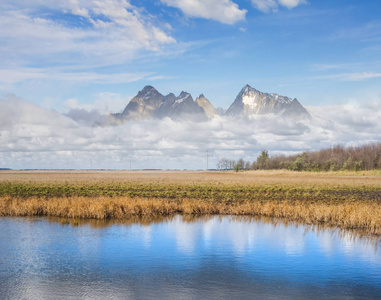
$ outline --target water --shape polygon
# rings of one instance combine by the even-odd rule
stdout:
[[[343,234],[330,230],[308,230],[303,226],[276,224],[248,218],[216,217],[183,220],[179,215],[171,219],[140,223],[118,223],[88,222],[77,226],[43,218],[0,218],[0,299],[254,299],[381,299],[381,254],[379,241],[356,238],[349,234]]]

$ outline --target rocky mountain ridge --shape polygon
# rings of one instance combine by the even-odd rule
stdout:
[[[247,85],[242,88],[242,89],[224,115],[233,116],[246,115],[244,116],[271,114],[279,115],[286,118],[291,118],[296,120],[307,119],[311,119],[311,117],[307,110],[301,105],[297,99],[293,99],[273,93],[263,93]]]
[[[123,112],[111,115],[116,122],[122,122],[132,120],[155,119],[162,119],[166,117],[176,120],[207,121],[221,115],[234,118],[249,117],[253,115],[257,115],[272,114],[296,121],[310,119],[311,117],[307,110],[300,104],[298,100],[272,93],[262,93],[246,84],[239,93],[234,101],[226,111],[220,108],[216,109],[206,97],[202,94],[194,100],[190,94],[183,91],[177,97],[172,93],[165,96],[160,93],[152,86],[146,86],[133,98],[129,102]]]

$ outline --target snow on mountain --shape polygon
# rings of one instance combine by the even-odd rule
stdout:
[[[151,86],[146,86],[133,98],[131,100],[121,114],[112,114],[115,123],[132,120],[151,119],[156,118],[161,119],[167,117],[174,119],[181,120],[206,121],[208,118],[203,108],[197,104],[189,93],[183,92],[177,97],[172,93],[164,96]]]
[[[183,91],[180,95],[169,103],[163,103],[161,110],[161,117],[168,117],[175,120],[183,120],[202,121],[206,121],[208,118],[203,108],[198,105],[193,99],[189,93]]]
[[[191,95],[185,92],[182,92],[179,97],[175,100],[174,104],[179,104],[181,103],[188,98],[192,96]]]
[[[264,93],[257,90],[246,84],[242,89],[231,106],[226,110],[226,115],[234,117],[241,116],[259,115],[268,114],[278,114],[284,117],[301,119],[310,118],[309,114],[299,102],[297,99],[292,100],[291,98],[272,93]]]
[[[295,99],[293,99],[273,93],[262,93],[246,84],[241,90],[232,104],[225,112],[222,108],[215,109],[208,99],[202,94],[194,101],[191,95],[183,90],[177,98],[173,93],[164,96],[151,86],[144,87],[128,104],[122,113],[112,115],[115,122],[122,122],[130,120],[152,119],[153,118],[161,119],[167,117],[178,120],[204,121],[214,118],[219,115],[224,115],[232,117],[271,114],[279,115],[286,118],[295,120],[308,119],[312,119],[307,110]]]

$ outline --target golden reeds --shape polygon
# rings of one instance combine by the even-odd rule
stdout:
[[[169,216],[177,214],[188,215],[204,215],[211,214],[261,216],[280,218],[308,224],[322,224],[349,229],[359,229],[375,235],[381,235],[381,178],[379,174],[367,172],[359,173],[308,173],[284,171],[261,171],[236,173],[230,172],[132,172],[118,171],[114,172],[78,171],[45,171],[6,171],[0,173],[0,216],[51,216],[76,219],[114,219],[123,220],[137,216]]]
[[[0,216],[52,216],[70,218],[115,219],[126,219],[135,216],[164,216],[177,214],[202,215],[210,214],[233,215],[248,215],[281,218],[308,224],[323,224],[348,229],[359,229],[375,235],[381,235],[381,205],[377,203],[346,203],[329,205],[325,203],[307,203],[303,201],[274,201],[262,202],[258,201],[250,202],[233,202],[229,203],[190,199],[157,199],[118,197],[111,198],[107,197],[67,197],[46,199],[39,197],[32,197],[24,199],[7,196],[0,198]]]

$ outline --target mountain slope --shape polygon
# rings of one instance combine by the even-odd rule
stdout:
[[[209,119],[212,119],[218,115],[217,111],[207,98],[202,94],[195,100],[198,106],[202,108]]]
[[[203,107],[197,104],[189,93],[183,92],[177,97],[172,93],[164,96],[151,86],[146,86],[133,98],[130,101],[122,113],[112,114],[112,116],[114,123],[118,123],[131,120],[154,119],[154,118],[161,119],[167,117],[178,120],[207,121],[208,117]],[[206,98],[203,102],[209,111],[213,111],[215,109]],[[206,105],[206,100],[210,104]]]
[[[246,84],[241,90],[231,105],[225,113],[222,109],[216,110],[207,98],[202,94],[194,101],[191,95],[183,90],[177,98],[173,93],[164,96],[151,86],[146,86],[133,98],[130,101],[122,113],[114,114],[112,116],[114,123],[118,123],[131,120],[154,119],[162,119],[167,117],[176,120],[206,121],[220,115],[224,115],[232,117],[240,117],[245,116],[271,114],[278,115],[287,119],[295,121],[311,119],[311,117],[307,110],[297,100],[275,94],[263,93]]]
[[[284,112],[282,113],[282,117],[284,117],[290,119],[306,119],[311,120],[312,118],[308,111],[302,106],[296,98],[286,107],[286,108]]]
[[[153,118],[156,110],[161,106],[163,102],[165,97],[157,91],[154,87],[150,86],[146,86],[130,101],[122,113],[121,112],[120,118],[125,119],[132,120],[149,119]]]
[[[207,115],[202,107],[201,107],[193,100],[192,96],[188,93],[183,91],[179,96],[174,99],[170,99],[170,101],[163,103],[162,107],[160,108],[161,116],[165,116],[177,120],[205,121],[208,119]]]
[[[297,99],[292,100],[291,98],[272,93],[264,93],[257,90],[246,84],[242,89],[231,106],[226,110],[226,115],[234,117],[243,115],[245,116],[256,115],[271,114],[280,115],[287,118],[300,119],[309,119],[310,116],[306,109],[299,103]]]

